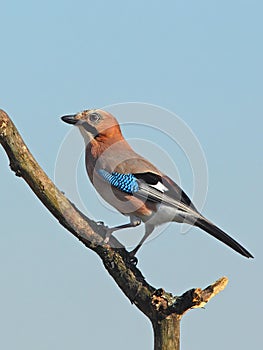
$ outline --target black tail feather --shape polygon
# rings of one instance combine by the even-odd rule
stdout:
[[[237,252],[244,256],[248,258],[253,258],[252,254],[227,234],[215,225],[204,218],[198,218],[196,222],[195,221],[195,225],[213,236],[233,249]]]

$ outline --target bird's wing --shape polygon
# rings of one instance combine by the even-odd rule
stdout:
[[[152,188],[154,188],[165,194],[168,197],[172,199],[172,204],[174,200],[176,200],[196,210],[192,202],[185,192],[172,180],[167,176],[159,175],[154,173],[148,172],[147,173],[135,174],[134,175],[137,179],[141,179],[146,184]]]
[[[195,217],[199,217],[200,215],[189,198],[179,186],[168,177],[153,173],[152,172],[138,173],[131,174],[131,173],[126,174],[115,172],[110,173],[101,168],[98,172],[104,179],[114,187],[126,193],[157,203],[161,203],[188,213],[193,215]]]
[[[195,218],[200,216],[200,215],[189,198],[181,188],[167,176],[163,176],[152,173],[146,173],[142,174],[133,174],[138,180],[139,186],[139,190],[135,194],[135,195],[157,203],[161,203],[165,205],[169,206],[186,213],[193,215]],[[151,178],[151,181],[148,179]]]

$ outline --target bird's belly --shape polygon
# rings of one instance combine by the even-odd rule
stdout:
[[[149,217],[144,219],[143,221],[153,225],[156,226],[169,222],[175,221],[181,223],[184,221],[184,217],[183,212],[173,207],[170,207],[162,204],[158,204],[156,208],[157,210],[158,211],[151,213],[153,214]]]

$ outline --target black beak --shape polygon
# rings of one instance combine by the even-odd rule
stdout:
[[[63,122],[64,120],[64,122],[69,124],[73,124],[73,125],[77,123],[78,119],[77,121],[75,118],[76,115],[65,115],[67,116],[62,116],[61,118]]]

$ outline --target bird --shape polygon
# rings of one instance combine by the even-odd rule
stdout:
[[[185,223],[199,228],[225,244],[243,256],[249,258],[253,258],[252,254],[240,244],[199,212],[185,192],[170,178],[149,161],[134,151],[122,134],[120,126],[116,118],[110,112],[100,109],[88,109],[75,114],[66,115],[61,117],[64,122],[78,127],[85,143],[85,163],[88,176],[93,185],[102,198],[121,213],[129,218],[129,223],[109,228],[108,227],[104,242],[108,243],[112,233],[120,229],[136,227],[143,222],[145,226],[144,235],[138,244],[129,254],[132,260],[145,241],[157,226],[170,222]]]

